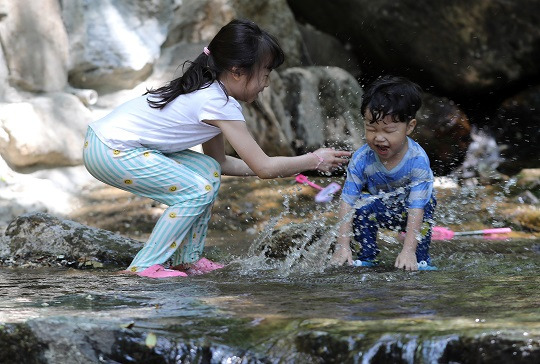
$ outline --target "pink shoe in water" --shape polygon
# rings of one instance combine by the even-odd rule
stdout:
[[[158,264],[155,264],[146,269],[139,273],[136,274],[143,277],[156,278],[164,278],[180,277],[185,277],[188,275],[184,272],[178,271],[177,270],[167,269],[162,266]]]
[[[213,262],[210,260],[206,258],[201,258],[201,259],[191,265],[185,272],[189,275],[199,275],[211,272],[212,271],[223,268],[225,266],[218,263]]]

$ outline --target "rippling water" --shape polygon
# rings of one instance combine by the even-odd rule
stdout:
[[[252,268],[240,259],[236,259],[224,269],[204,276],[158,280],[116,274],[115,270],[31,269],[4,268],[0,270],[0,321],[14,322],[36,317],[60,315],[95,316],[123,319],[201,315],[215,315],[223,312],[240,317],[325,318],[347,320],[387,320],[420,318],[444,321],[455,319],[485,322],[500,322],[503,326],[520,322],[537,326],[540,307],[539,272],[540,264],[539,241],[461,239],[452,241],[433,242],[432,255],[440,270],[435,272],[406,272],[393,269],[393,261],[398,248],[396,244],[382,244],[382,266],[375,268],[328,268],[319,272],[282,272],[274,265],[258,265]]]
[[[439,271],[411,272],[396,270],[392,265],[401,246],[391,234],[380,234],[381,266],[374,268],[326,267],[328,245],[332,232],[308,246],[308,239],[297,242],[298,248],[285,259],[270,259],[261,250],[275,228],[288,212],[285,200],[285,212],[269,223],[262,233],[256,235],[239,231],[222,233],[209,237],[209,246],[228,261],[224,269],[206,275],[162,280],[155,280],[117,273],[118,267],[87,270],[48,268],[33,269],[0,268],[0,323],[14,323],[58,317],[107,322],[143,333],[153,332],[185,338],[201,337],[215,342],[274,355],[288,345],[294,345],[293,351],[301,350],[306,336],[316,348],[320,335],[329,333],[343,339],[350,351],[361,338],[368,338],[368,351],[357,350],[356,358],[369,363],[382,345],[401,345],[403,362],[411,362],[420,354],[425,362],[440,358],[446,342],[464,333],[472,337],[501,334],[540,350],[540,240],[523,238],[490,240],[474,237],[432,242],[431,256]],[[310,222],[314,229],[318,226],[332,226],[333,222],[326,220],[327,212],[322,207]],[[429,352],[418,354],[419,347],[429,347]],[[404,335],[390,341],[387,335]]]

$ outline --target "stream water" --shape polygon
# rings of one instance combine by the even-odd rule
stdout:
[[[455,238],[450,241],[432,241],[431,256],[439,271],[405,272],[392,267],[400,245],[392,236],[384,232],[380,235],[381,265],[375,268],[325,267],[324,250],[304,246],[294,255],[282,260],[270,259],[257,248],[268,239],[272,223],[259,235],[240,231],[210,235],[208,239],[209,250],[227,257],[229,263],[224,269],[200,276],[160,280],[117,274],[117,267],[87,270],[45,268],[34,269],[0,268],[0,322],[12,324],[63,319],[66,335],[81,331],[70,326],[88,322],[104,325],[117,332],[113,352],[102,354],[97,362],[132,363],[221,362],[225,363],[266,362],[436,363],[500,363],[505,362],[536,363],[540,356],[540,239],[502,237],[492,240],[479,237]],[[322,211],[310,221],[314,227],[327,224]],[[136,358],[133,353],[141,348],[152,351]],[[156,342],[149,345],[147,339],[156,336]]]
[[[440,270],[435,272],[407,272],[394,270],[391,259],[397,253],[395,244],[383,245],[383,265],[376,268],[337,268],[303,274],[299,272],[285,274],[275,269],[250,269],[238,260],[222,270],[202,276],[162,280],[155,280],[117,274],[115,270],[0,269],[0,322],[23,322],[33,318],[73,317],[104,321],[119,326],[123,325],[143,334],[151,332],[184,339],[197,337],[232,347],[248,349],[258,354],[275,358],[292,357],[295,362],[302,351],[317,350],[303,348],[299,341],[302,335],[336,335],[340,338],[347,337],[349,343],[342,354],[365,359],[370,347],[373,351],[389,340],[388,335],[397,335],[402,345],[400,357],[407,362],[415,362],[414,357],[428,363],[442,358],[448,340],[458,340],[460,334],[469,337],[493,336],[515,341],[524,347],[515,347],[517,356],[521,350],[537,352],[540,340],[539,241],[501,240],[460,239],[449,242],[434,242],[432,251]],[[428,341],[432,343],[429,352],[418,352],[418,341],[429,347]],[[364,349],[355,351],[356,341],[361,341]]]

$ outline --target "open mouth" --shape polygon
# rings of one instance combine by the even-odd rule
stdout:
[[[387,154],[389,150],[389,147],[386,146],[376,145],[376,148],[379,154]]]

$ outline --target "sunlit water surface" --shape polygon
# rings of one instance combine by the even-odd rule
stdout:
[[[335,239],[336,221],[327,219],[329,206],[320,208],[308,222],[313,229],[331,226],[315,243],[309,230],[285,259],[268,258],[265,247],[276,227],[290,213],[286,198],[283,213],[270,221],[261,232],[218,232],[208,238],[208,246],[222,254],[227,264],[226,268],[201,276],[157,280],[130,275],[118,274],[118,267],[86,270],[55,268],[24,269],[20,268],[0,268],[0,322],[18,323],[29,320],[59,317],[95,320],[145,333],[152,332],[191,338],[205,337],[228,345],[253,348],[262,344],[267,354],[273,345],[268,342],[294,342],[304,331],[310,333],[333,332],[352,339],[358,335],[374,335],[374,351],[387,335],[406,335],[413,344],[405,343],[403,357],[412,363],[416,337],[428,338],[422,345],[436,347],[453,335],[502,335],[527,346],[540,344],[540,242],[539,238],[507,237],[492,240],[481,237],[455,238],[449,241],[432,241],[431,256],[439,271],[410,272],[394,269],[393,264],[401,246],[392,233],[383,231],[379,235],[381,265],[375,268],[331,267],[327,265],[329,243]],[[459,221],[459,214],[438,217],[443,221]],[[422,355],[427,362],[440,357],[440,353]],[[432,337],[438,338],[429,344]]]
[[[540,298],[539,280],[540,257],[538,241],[511,240],[456,239],[452,241],[433,242],[432,255],[440,270],[433,272],[409,272],[393,269],[393,260],[398,248],[397,244],[383,244],[382,265],[376,268],[328,268],[305,273],[278,270],[273,264],[260,262],[253,268],[237,258],[224,269],[202,276],[157,280],[117,274],[116,270],[32,269],[5,268],[0,270],[0,322],[19,322],[31,318],[63,315],[97,317],[123,321],[140,320],[151,322],[154,318],[211,317],[229,316],[259,320],[266,319],[332,319],[352,321],[419,319],[445,325],[465,322],[471,325],[523,329],[539,331]]]

